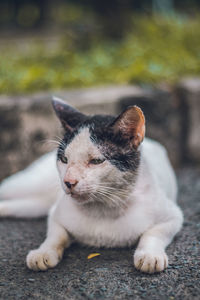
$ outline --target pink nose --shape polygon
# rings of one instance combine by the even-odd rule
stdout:
[[[75,187],[77,185],[78,181],[74,180],[70,180],[72,181],[64,181],[65,185],[70,189],[71,189]]]

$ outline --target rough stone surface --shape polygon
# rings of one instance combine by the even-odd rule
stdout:
[[[39,273],[28,270],[25,265],[25,257],[28,251],[38,246],[43,240],[45,236],[46,222],[44,219],[38,220],[16,220],[6,219],[0,220],[0,299],[13,299],[17,300],[36,299],[55,299],[59,300],[70,299],[76,300],[89,299],[155,299],[160,300],[164,299],[169,300],[195,300],[199,299],[200,290],[199,283],[200,276],[199,269],[200,211],[200,204],[199,200],[200,188],[200,171],[196,169],[185,168],[178,171],[179,184],[180,188],[179,202],[185,213],[185,220],[183,229],[178,235],[173,243],[168,247],[167,252],[169,256],[170,264],[168,269],[161,274],[149,275],[141,273],[135,270],[132,263],[132,256],[134,249],[107,249],[84,248],[79,245],[75,245],[68,249],[65,253],[63,261],[54,269]],[[93,252],[100,252],[101,256],[88,260],[87,255]]]
[[[43,109],[42,105],[31,106],[23,110],[18,106],[11,106],[0,108],[0,150],[1,154],[0,159],[0,163],[1,167],[0,172],[0,179],[13,173],[23,168],[34,159],[44,153],[56,146],[52,143],[49,143],[48,140],[54,138],[58,133],[59,126],[55,117],[49,108]]]
[[[179,100],[182,106],[182,126],[183,130],[182,139],[184,147],[184,152],[183,154],[185,159],[196,162],[200,162],[200,78],[190,78],[189,79],[185,79],[181,81],[177,87],[176,92]],[[185,141],[185,146],[184,144]]]

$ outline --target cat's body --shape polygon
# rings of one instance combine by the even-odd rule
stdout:
[[[173,237],[180,229],[182,225],[182,214],[176,203],[177,189],[176,180],[165,150],[160,144],[146,138],[140,146],[144,135],[144,122],[142,113],[134,107],[129,109],[117,118],[106,119],[99,116],[97,121],[79,114],[76,121],[76,112],[70,109],[62,103],[55,101],[54,107],[66,130],[64,138],[59,147],[57,158],[57,166],[60,177],[59,181],[56,169],[56,156],[55,152],[46,155],[20,174],[15,175],[5,181],[0,189],[0,198],[12,200],[0,202],[0,215],[5,216],[27,217],[45,215],[52,205],[49,218],[47,238],[39,248],[30,252],[26,259],[28,267],[35,270],[45,270],[56,265],[60,261],[65,247],[67,247],[75,240],[84,244],[93,246],[118,247],[130,246],[140,240],[134,256],[134,264],[140,271],[151,272],[162,271],[169,263],[164,249],[171,241]],[[65,109],[73,116],[72,121],[67,122],[69,115],[62,115]],[[28,183],[24,185],[25,177]],[[103,123],[103,129],[99,129]]]
[[[66,198],[64,191],[60,199],[53,208],[51,213],[55,216],[56,220],[63,224],[63,225],[76,240],[87,245],[95,246],[114,247],[121,247],[133,245],[137,240],[141,234],[151,227],[160,219],[165,221],[172,213],[173,205],[167,201],[175,201],[176,195],[176,185],[175,178],[170,169],[165,151],[159,144],[149,140],[145,140],[142,148],[142,160],[136,181],[128,195],[129,200],[126,208],[122,208],[122,212],[118,209],[113,211],[113,209],[102,212],[102,208],[95,205],[82,208],[76,205],[71,197]],[[152,174],[152,164],[158,164],[159,161],[162,161],[162,169],[168,174],[167,178],[161,175],[160,168],[157,173]],[[149,157],[150,151],[157,154]],[[160,207],[162,207],[163,212],[160,211]],[[169,198],[165,197],[168,193]],[[104,216],[102,222],[102,213]],[[163,187],[165,190],[163,194]]]

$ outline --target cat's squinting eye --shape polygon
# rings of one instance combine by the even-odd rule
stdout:
[[[96,165],[103,163],[105,160],[106,159],[91,159],[89,162],[89,164]]]
[[[67,157],[63,155],[63,156],[60,157],[61,162],[65,164],[69,163],[68,162],[68,161]]]

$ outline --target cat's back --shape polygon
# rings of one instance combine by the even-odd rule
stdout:
[[[55,198],[57,194],[57,190],[60,185],[60,183],[56,167],[56,151],[53,151],[42,156],[31,164],[25,169],[7,178],[1,183],[0,190],[0,199],[11,199],[20,198],[18,199],[33,197],[36,195],[43,198]]]
[[[163,146],[159,143],[151,139],[147,138],[145,138],[142,145],[141,154],[142,159],[144,164],[144,168],[148,168],[150,176],[152,176],[154,180],[154,181],[165,193],[170,199],[175,201],[176,200],[177,192],[177,188],[176,177],[170,162],[168,156],[167,152],[164,146]]]

